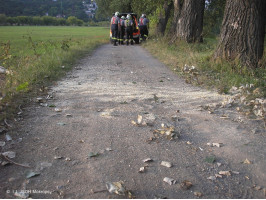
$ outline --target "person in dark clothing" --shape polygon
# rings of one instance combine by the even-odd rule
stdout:
[[[119,16],[119,12],[116,12],[114,16],[111,19],[111,23],[112,39],[115,47],[116,45],[117,47],[118,35],[118,29],[120,29],[120,18],[117,16]]]
[[[128,13],[127,18],[125,21],[126,38],[126,43],[128,46],[130,41],[131,45],[135,44],[133,42],[133,23],[132,18],[130,14],[129,15]]]
[[[149,20],[147,19],[145,14],[142,14],[142,15],[139,20],[139,24],[138,25],[140,29],[141,38],[140,39],[141,41],[145,41],[147,39],[149,32],[148,33],[149,24]]]
[[[122,16],[120,19],[120,26],[121,28],[119,32],[119,37],[120,39],[119,44],[123,45],[124,43],[125,29],[125,18],[126,20],[125,16]]]

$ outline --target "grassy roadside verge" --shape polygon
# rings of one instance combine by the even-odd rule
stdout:
[[[23,102],[28,100],[30,96],[35,95],[39,92],[44,92],[45,88],[53,82],[66,74],[81,57],[88,54],[99,45],[109,42],[109,29],[100,27],[22,27],[0,27],[0,66],[4,67],[7,71],[6,77],[0,76],[0,90],[1,94],[0,109],[0,121],[9,117]]]
[[[265,68],[266,62],[266,47],[265,50],[263,59],[261,63],[262,68],[251,70],[241,66],[239,63],[231,63],[224,61],[213,61],[212,57],[218,41],[213,38],[206,38],[202,44],[188,44],[179,40],[173,44],[169,44],[167,39],[163,38],[152,38],[143,45],[143,46],[161,61],[167,65],[171,69],[186,79],[186,82],[198,85],[201,85],[209,89],[216,89],[220,93],[227,93],[233,86],[238,87],[242,85],[253,84],[255,89],[260,90],[256,94],[252,94],[249,98],[266,97],[266,72]],[[184,68],[185,65],[191,66],[195,66],[194,73],[188,73]]]

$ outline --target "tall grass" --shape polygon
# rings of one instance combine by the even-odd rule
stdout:
[[[173,44],[169,44],[169,40],[166,38],[152,38],[143,45],[154,55],[176,72],[187,79],[191,83],[199,84],[209,88],[217,89],[221,93],[227,93],[232,86],[240,87],[238,86],[249,84],[253,84],[262,91],[259,97],[265,97],[266,93],[266,72],[265,68],[266,58],[266,49],[265,47],[264,56],[260,64],[261,67],[256,69],[250,69],[243,66],[238,62],[228,62],[223,60],[217,61],[212,60],[213,55],[218,42],[217,38],[205,38],[204,43],[189,44],[182,41],[177,41]],[[197,77],[192,77],[188,74],[183,72],[184,65],[195,66],[198,71]]]
[[[2,101],[2,105],[7,103],[9,104],[13,102],[14,98],[22,94],[22,96],[30,91],[37,91],[36,89],[40,88],[63,76],[67,71],[71,69],[75,62],[98,46],[109,41],[109,29],[101,27],[0,27],[0,56],[0,65],[6,68],[9,72],[5,79],[5,84],[2,84],[0,91],[5,97]],[[20,98],[16,98],[17,101]]]

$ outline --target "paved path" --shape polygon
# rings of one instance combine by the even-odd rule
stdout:
[[[265,134],[251,134],[253,128],[257,126],[254,122],[239,123],[226,119],[221,119],[221,113],[210,114],[206,111],[200,111],[199,106],[223,101],[223,96],[213,92],[189,85],[139,46],[118,46],[104,45],[96,50],[92,55],[82,60],[77,67],[48,92],[54,97],[43,104],[54,105],[63,112],[56,112],[54,107],[43,107],[38,103],[34,103],[23,109],[24,119],[16,124],[15,128],[9,133],[13,139],[23,138],[22,142],[11,145],[8,142],[2,151],[16,151],[15,161],[19,163],[29,163],[31,169],[13,165],[1,167],[0,184],[0,198],[14,198],[13,190],[29,189],[31,198],[128,198],[109,193],[106,189],[106,182],[124,181],[124,185],[136,198],[198,198],[193,192],[200,192],[204,198],[265,198],[263,189],[257,191],[252,185],[265,187]],[[161,124],[174,128],[177,138],[170,140],[161,134],[154,134],[158,129],[162,129]],[[215,181],[206,179],[222,171],[230,171],[231,176],[217,177]],[[149,125],[137,126],[132,124],[132,120],[136,121],[140,114]],[[180,184],[186,180],[192,182],[192,187],[187,190],[181,188]],[[30,170],[41,174],[26,180],[25,175]],[[162,181],[166,177],[173,178],[177,183],[171,186]],[[161,161],[167,161],[172,163],[174,167],[168,168],[160,165]],[[221,148],[207,146],[207,142],[224,144]],[[206,157],[215,157],[215,163],[205,162]],[[88,158],[91,152],[100,154],[96,157]],[[144,163],[145,158],[152,158],[154,162]],[[245,164],[241,163],[247,158],[253,164]],[[139,173],[139,168],[145,166],[145,173]],[[240,172],[235,175],[232,171]],[[10,189],[10,193],[5,192]]]

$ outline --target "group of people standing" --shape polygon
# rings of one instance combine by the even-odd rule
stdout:
[[[117,46],[118,44],[123,45],[124,43],[124,36],[126,36],[125,39],[126,45],[129,45],[129,42],[132,46],[134,43],[133,39],[134,23],[131,14],[127,14],[127,16],[121,16],[120,18],[120,13],[116,12],[114,16],[111,19],[111,23],[112,39],[114,46]],[[140,41],[144,41],[146,40],[148,36],[148,32],[149,20],[147,19],[145,14],[142,14],[142,15],[139,20],[138,27],[135,27],[140,29]]]

